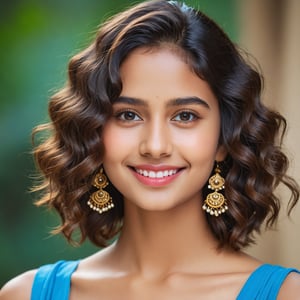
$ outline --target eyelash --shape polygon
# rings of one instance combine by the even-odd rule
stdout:
[[[136,112],[132,110],[127,109],[125,110],[119,111],[115,113],[115,117],[119,120],[124,122],[141,121],[142,119]],[[126,114],[132,114],[133,117],[134,115],[134,119],[126,119]],[[138,117],[138,120],[135,120],[136,117]]]
[[[200,117],[196,114],[193,112],[187,110],[183,110],[176,113],[171,119],[171,121],[183,123],[190,123],[195,121],[199,119]],[[129,109],[127,109],[125,110],[117,111],[114,116],[115,116],[115,118],[123,122],[135,122],[144,120],[134,111]],[[187,120],[177,119],[175,119],[179,117],[179,118],[183,116],[184,114],[189,116]],[[131,114],[130,118],[128,119],[126,119],[126,113],[127,115]]]
[[[198,115],[193,112],[186,110],[182,110],[184,111],[177,112],[176,115],[170,120],[177,122],[189,123],[195,121],[200,118]],[[188,120],[175,120],[176,118],[184,115],[185,114],[189,116]],[[192,120],[191,118],[192,116]]]

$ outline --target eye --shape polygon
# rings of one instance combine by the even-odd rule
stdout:
[[[172,121],[183,122],[191,122],[196,120],[200,118],[194,113],[189,111],[183,111],[179,113],[174,117],[173,116]]]
[[[135,112],[128,110],[120,112],[119,111],[116,115],[117,119],[121,120],[122,121],[138,121],[142,120]]]

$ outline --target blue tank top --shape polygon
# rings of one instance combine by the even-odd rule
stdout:
[[[40,267],[37,272],[32,287],[31,300],[68,300],[69,298],[71,283],[71,278],[72,274],[77,268],[79,261],[59,261],[57,263]],[[278,293],[283,282],[290,272],[299,272],[298,270],[274,265],[264,264],[257,268],[250,276],[241,290],[236,300],[276,300]]]

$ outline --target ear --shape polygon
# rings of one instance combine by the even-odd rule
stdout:
[[[216,153],[215,160],[215,161],[220,162],[224,160],[225,160],[226,157],[228,153],[227,151],[223,145],[219,145]]]

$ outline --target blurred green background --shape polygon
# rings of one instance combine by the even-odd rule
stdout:
[[[51,236],[50,232],[52,228],[58,224],[59,220],[54,212],[50,212],[44,208],[36,208],[33,204],[36,196],[28,192],[33,183],[34,165],[31,155],[31,131],[33,127],[40,123],[47,121],[47,102],[50,95],[56,90],[62,86],[66,78],[66,66],[71,56],[86,46],[93,37],[98,25],[107,17],[133,4],[142,1],[116,0],[111,1],[103,0],[0,0],[0,165],[0,286],[13,277],[29,269],[35,268],[42,264],[53,262],[60,259],[76,259],[90,254],[99,250],[87,242],[77,249],[71,246],[60,236]],[[218,22],[234,41],[238,39],[238,34],[236,16],[236,5],[234,0],[191,0],[185,2],[201,9]]]

